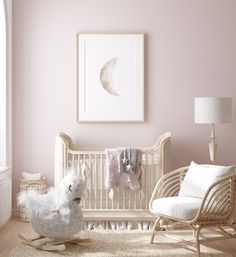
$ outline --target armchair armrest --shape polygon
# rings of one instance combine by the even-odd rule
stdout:
[[[178,195],[181,183],[183,180],[189,167],[190,166],[186,166],[173,171],[169,172],[165,175],[160,178],[155,187],[150,199],[149,204],[149,209],[152,213],[152,201],[158,198],[169,197],[176,196]]]
[[[228,219],[231,215],[234,209],[235,201],[235,194],[236,178],[236,174],[232,174],[234,175],[227,176],[221,179],[210,186],[203,199],[202,204],[194,220],[195,221],[197,220],[201,222],[205,222],[210,220],[214,221],[220,220],[224,220]]]

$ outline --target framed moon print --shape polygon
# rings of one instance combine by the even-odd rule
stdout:
[[[78,122],[144,122],[144,34],[92,34],[82,33],[78,35]]]

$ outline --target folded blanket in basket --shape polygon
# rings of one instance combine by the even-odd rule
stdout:
[[[41,177],[41,173],[32,173],[22,172],[22,179],[29,180],[41,180],[42,176]]]
[[[141,159],[142,157],[141,150],[137,149],[136,152],[136,161],[137,159],[136,165],[136,169],[135,173],[131,172],[129,169],[127,173],[125,172],[120,172],[119,167],[119,149],[106,149],[105,151],[107,159],[107,171],[106,182],[106,187],[112,189],[116,187],[124,188],[128,188],[132,190],[136,190],[141,188]]]

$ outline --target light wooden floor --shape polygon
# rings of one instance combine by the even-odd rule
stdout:
[[[19,244],[19,241],[17,237],[18,234],[24,232],[22,233],[26,233],[32,231],[31,226],[29,223],[21,222],[18,219],[14,218],[13,218],[4,226],[0,229],[0,257],[7,257],[11,249],[18,244]]]
[[[13,218],[4,226],[0,229],[0,257],[8,257],[8,255],[11,249],[15,246],[19,244],[20,242],[17,237],[18,233],[32,234],[32,229],[30,224],[29,223],[21,222],[17,219]],[[236,257],[236,239],[229,239],[227,240],[216,241],[214,242],[209,244],[209,253],[211,253],[211,247],[220,250],[221,253],[222,251],[222,256],[231,257]]]

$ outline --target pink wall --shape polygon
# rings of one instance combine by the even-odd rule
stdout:
[[[22,171],[29,171],[40,172],[47,176],[49,183],[53,184],[54,140],[57,132],[64,131],[73,137],[79,145],[92,146],[147,145],[152,144],[158,135],[165,131],[171,131],[175,167],[186,165],[192,160],[199,162],[209,162],[208,143],[210,132],[210,125],[196,125],[193,121],[193,98],[197,96],[236,96],[236,0],[147,0],[69,0],[13,0],[13,136],[14,194],[19,191],[19,177]],[[76,35],[79,32],[146,32],[146,60],[145,64],[146,74],[145,92],[146,96],[146,121],[141,124],[78,124],[76,120],[77,111],[76,80],[77,73],[76,58]],[[236,139],[236,126],[234,120],[233,124],[216,126],[219,147],[217,155],[217,163],[230,164],[235,163]]]

